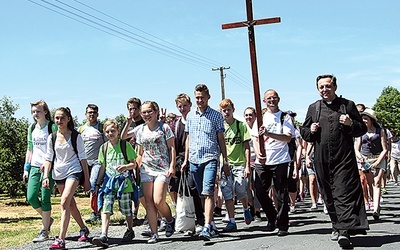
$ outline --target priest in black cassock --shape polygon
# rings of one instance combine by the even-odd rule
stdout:
[[[366,214],[361,184],[356,160],[353,137],[358,137],[366,133],[367,129],[353,101],[351,101],[336,95],[337,85],[335,76],[331,75],[321,75],[316,78],[317,88],[322,99],[317,101],[309,106],[307,114],[301,130],[301,135],[303,139],[314,144],[314,165],[320,190],[323,195],[332,224],[333,229],[331,237],[331,240],[337,240],[340,246],[345,248],[351,246],[350,235],[361,234],[365,234],[369,227]]]

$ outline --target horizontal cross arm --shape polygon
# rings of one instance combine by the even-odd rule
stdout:
[[[247,27],[256,25],[269,24],[273,23],[277,23],[281,22],[281,18],[279,17],[275,17],[273,18],[261,19],[257,20],[240,22],[230,23],[226,24],[222,24],[222,29],[227,29],[243,27]]]

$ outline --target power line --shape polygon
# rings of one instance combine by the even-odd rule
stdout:
[[[113,36],[123,40],[161,54],[187,63],[207,70],[217,64],[222,65],[217,62],[197,54],[173,44],[166,41],[109,15],[77,0],[73,0],[91,10],[101,14],[113,20],[125,25],[161,42],[158,42],[133,32],[127,29],[84,11],[69,4],[64,3],[58,0],[53,0],[65,6],[63,7],[57,4],[45,0],[28,0],[28,1],[61,15]],[[232,78],[233,82],[251,92],[251,84],[243,78],[237,71],[233,70],[233,74]],[[44,4],[42,4],[36,1],[40,1]]]

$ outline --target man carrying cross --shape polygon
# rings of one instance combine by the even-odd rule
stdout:
[[[294,136],[294,127],[290,116],[284,113],[280,110],[278,105],[280,98],[277,92],[271,89],[265,92],[264,97],[264,102],[267,106],[267,110],[263,116],[262,125],[258,131],[256,127],[252,131],[252,135],[255,140],[254,149],[256,156],[255,170],[256,174],[255,181],[256,194],[265,213],[268,219],[267,230],[273,232],[277,226],[279,230],[277,236],[286,236],[288,233],[289,213],[288,178],[288,170],[291,159],[289,152],[288,141],[289,143],[293,134]],[[273,183],[276,191],[275,195],[277,202],[277,212],[269,195],[269,191]],[[262,136],[262,140],[265,144],[266,156],[261,155],[259,149],[258,144],[259,136]]]

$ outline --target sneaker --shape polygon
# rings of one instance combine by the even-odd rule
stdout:
[[[175,220],[174,218],[171,222],[167,222],[166,225],[165,232],[165,236],[168,237],[172,236],[175,230]]]
[[[150,228],[146,228],[148,229],[144,229],[141,233],[142,236],[147,237],[151,237],[152,236],[152,232],[151,232]]]
[[[295,214],[296,210],[295,206],[290,206],[289,209],[290,207],[289,212],[289,213],[293,214],[294,212]]]
[[[121,240],[121,242],[128,242],[133,241],[131,240],[135,238],[135,234],[133,230],[131,229],[127,229],[123,236]]]
[[[188,230],[184,232],[183,236],[188,237],[188,236],[192,236],[193,235],[193,231],[192,230]]]
[[[396,182],[392,185],[397,186],[399,186],[399,184],[400,183]]]
[[[211,228],[210,231],[210,236],[213,238],[219,237],[219,232],[217,228]]]
[[[210,229],[206,227],[203,226],[202,230],[199,235],[199,238],[203,239],[205,241],[210,241],[211,237],[210,233]]]
[[[226,223],[230,222],[229,216],[227,213],[224,218],[223,217],[222,222]]]
[[[157,233],[152,233],[152,236],[151,234],[150,239],[148,239],[147,243],[152,244],[157,243],[159,239],[159,237]]]
[[[65,241],[59,238],[56,238],[54,242],[55,243],[52,243],[49,248],[50,249],[65,249]]]
[[[201,234],[200,233],[202,230],[202,226],[200,225],[196,225],[195,229],[195,233],[197,234]]]
[[[350,248],[351,245],[350,238],[348,235],[340,235],[338,238],[338,243],[340,247],[345,248]]]
[[[80,238],[79,236],[78,241],[86,241],[88,240],[89,230],[86,226],[85,228],[81,228],[79,234],[80,232]]]
[[[244,210],[244,216],[245,222],[248,226],[253,220],[253,215],[252,217],[251,213],[249,209],[245,209],[247,210]]]
[[[255,211],[255,216],[253,218],[254,222],[261,222],[262,221],[261,216],[261,214],[258,210],[256,213]]]
[[[318,208],[316,203],[313,203],[310,209],[311,210],[317,210]]]
[[[92,212],[89,218],[84,221],[87,223],[93,223],[100,222],[101,220],[100,216],[93,212]]]
[[[320,205],[324,204],[324,200],[320,197],[319,196],[317,203],[319,205]]]
[[[160,221],[160,226],[159,224],[158,231],[161,232],[162,232],[166,230],[166,227],[167,223],[165,218],[162,218]]]
[[[330,237],[331,241],[338,241],[339,236],[339,232],[337,230],[333,229]]]
[[[323,211],[325,215],[326,213],[326,215],[329,214],[328,210],[325,204],[324,205]]]
[[[237,227],[236,223],[229,222],[225,228],[223,228],[223,232],[232,232],[237,231]]]
[[[277,236],[282,237],[287,236],[288,235],[288,231],[286,230],[279,230]]]
[[[388,194],[387,190],[385,189],[387,188],[381,188],[381,194]]]
[[[45,241],[49,239],[48,233],[49,232],[45,230],[41,230],[36,238],[33,239],[33,243],[41,242]]]
[[[100,247],[107,248],[109,247],[108,240],[108,238],[107,237],[103,235],[103,236],[98,237],[94,237],[92,240],[92,244]]]

